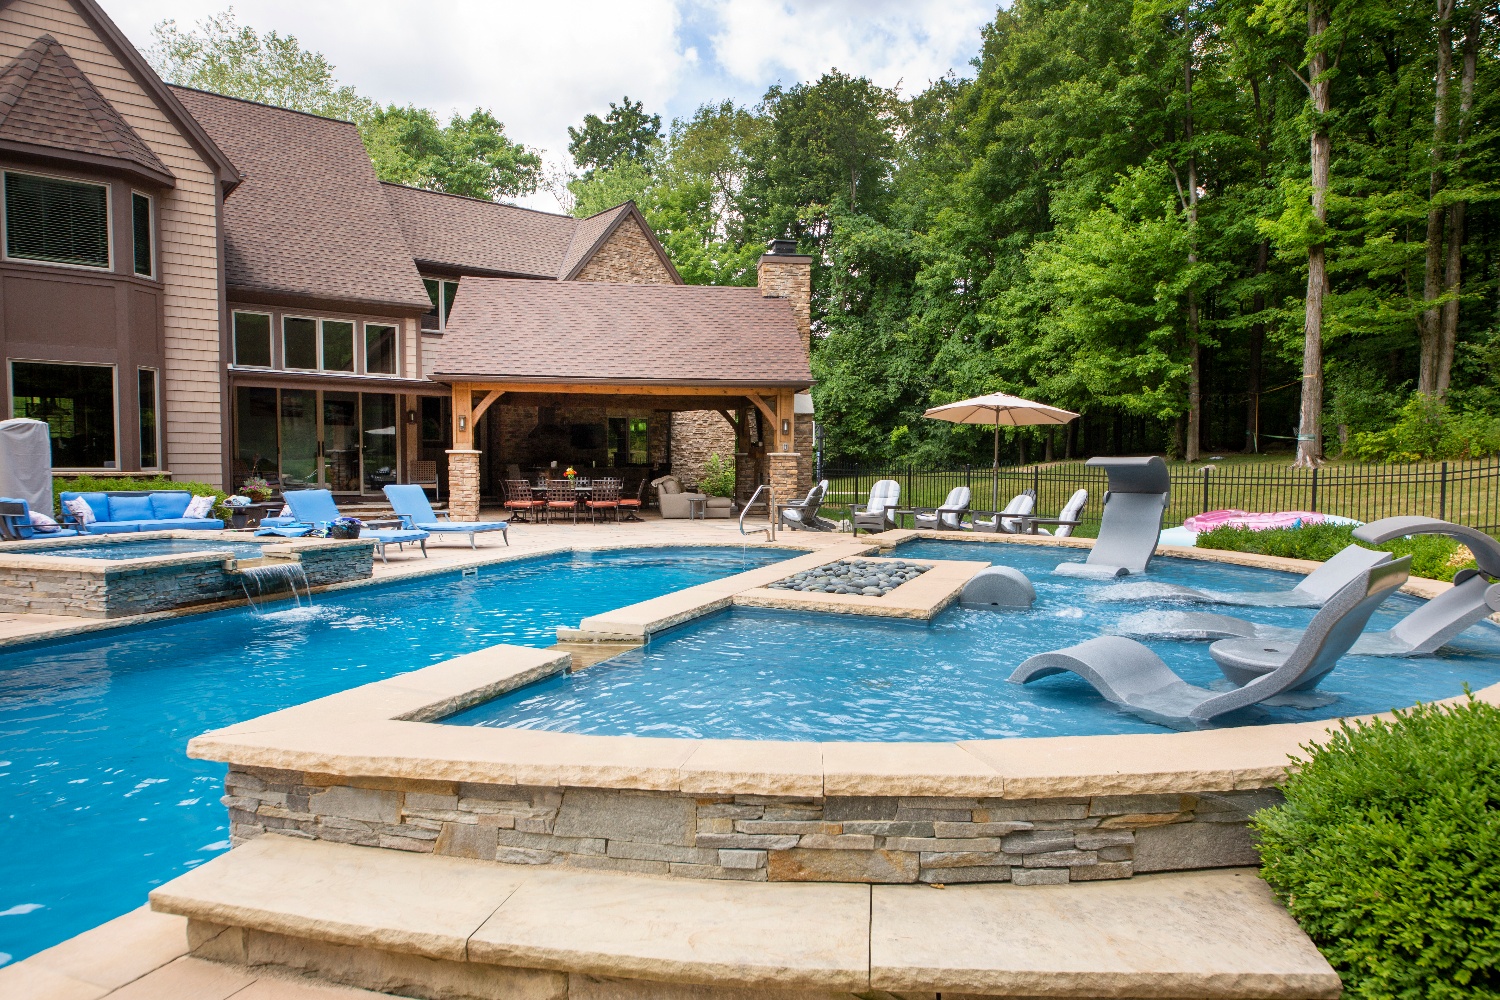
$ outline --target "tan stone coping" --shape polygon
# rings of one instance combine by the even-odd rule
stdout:
[[[53,539],[35,539],[7,544],[0,552],[0,569],[65,571],[91,575],[118,575],[172,566],[222,562],[229,564],[247,561],[232,554],[224,556],[209,550],[149,556],[118,560],[66,555],[63,551],[37,551],[42,549],[93,548],[139,541],[184,540],[209,543],[219,540],[217,532],[178,530],[159,531]],[[252,542],[261,546],[263,557],[297,559],[299,553],[346,545],[349,541],[322,539],[277,539],[261,542],[243,538],[235,538],[227,541],[238,543]]]
[[[1147,734],[1020,738],[947,742],[815,742],[684,739],[589,735],[537,730],[433,724],[436,720],[570,667],[567,652],[514,646],[496,646],[195,737],[188,745],[188,756],[244,766],[293,770],[334,776],[459,781],[508,785],[636,789],[714,795],[747,794],[802,796],[979,796],[1017,799],[1105,795],[1226,791],[1268,787],[1282,782],[1289,760],[1307,743],[1321,741],[1338,722],[1328,721]],[[1500,705],[1499,683],[1478,693],[1484,699]]]
[[[1237,870],[1146,876],[1125,882],[1056,886],[873,886],[860,884],[719,882],[500,864],[266,835],[190,871],[151,893],[152,908],[204,924],[200,937],[224,927],[429,960],[434,977],[455,963],[676,983],[783,990],[900,991],[1026,996],[1333,998],[1339,996],[1339,978],[1253,872]]]

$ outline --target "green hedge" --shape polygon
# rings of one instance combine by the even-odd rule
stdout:
[[[194,482],[179,482],[163,476],[149,477],[104,477],[84,474],[70,477],[53,477],[54,516],[61,511],[60,496],[61,492],[93,492],[163,490],[187,491],[195,496],[215,496],[215,505],[212,511],[212,516],[228,521],[230,511],[222,502],[229,495],[222,490],[206,484]]]
[[[1500,996],[1500,708],[1472,699],[1456,707],[1417,706],[1389,723],[1343,724],[1325,746],[1310,746],[1285,786],[1286,804],[1258,813],[1252,822],[1260,837],[1263,876],[1343,978],[1346,996],[1371,1000],[1473,1000]]]
[[[1352,537],[1353,525],[1316,524],[1294,528],[1259,530],[1230,527],[1219,527],[1197,535],[1196,545],[1200,548],[1240,551],[1283,557],[1325,561],[1354,541]],[[1458,559],[1460,545],[1451,538],[1435,535],[1419,535],[1406,539],[1397,539],[1377,547],[1398,557],[1410,554],[1413,558],[1411,575],[1450,582],[1457,569],[1475,566],[1473,559]]]

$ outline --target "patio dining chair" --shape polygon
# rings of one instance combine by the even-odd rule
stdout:
[[[605,478],[595,480],[590,497],[584,503],[589,511],[591,523],[595,523],[599,515],[613,511],[618,524],[620,518],[620,506],[621,480]]]
[[[505,498],[504,507],[513,513],[515,520],[528,521],[528,515],[540,510],[545,505],[533,497],[531,486],[523,479],[506,480],[504,486]]]
[[[645,491],[648,484],[645,475],[639,481],[637,495],[633,498],[622,498],[619,502],[619,506],[626,514],[624,520],[638,522],[642,520],[638,515],[639,511],[643,509],[645,501]]]
[[[573,523],[577,524],[578,495],[573,482],[565,480],[547,480],[546,511],[549,524],[555,516],[571,512]]]

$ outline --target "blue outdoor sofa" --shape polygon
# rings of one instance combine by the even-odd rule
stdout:
[[[225,522],[216,518],[189,518],[183,516],[193,496],[188,491],[112,491],[108,492],[62,492],[59,500],[63,502],[82,497],[96,518],[86,526],[80,525],[64,505],[61,512],[63,526],[87,534],[100,534],[168,530],[222,530]]]

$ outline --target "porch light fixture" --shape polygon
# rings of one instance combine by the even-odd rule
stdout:
[[[406,422],[409,424],[416,424],[418,416],[416,409],[408,409],[406,412]]]
[[[458,416],[458,429],[461,433],[467,430],[467,417],[462,415]]]
[[[781,433],[784,435],[791,433],[791,421],[784,418],[781,422]]]

